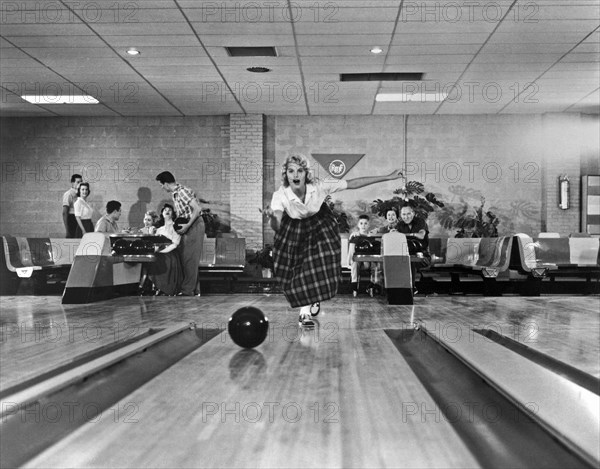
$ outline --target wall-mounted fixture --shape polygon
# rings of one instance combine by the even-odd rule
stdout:
[[[560,175],[558,179],[559,183],[559,205],[558,203],[560,209],[565,210],[569,208],[569,201],[570,185],[569,180],[567,175]]]

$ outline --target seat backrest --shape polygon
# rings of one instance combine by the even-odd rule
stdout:
[[[31,255],[31,260],[33,265],[44,267],[47,266],[54,265],[52,244],[50,238],[26,238]]]
[[[227,237],[223,238],[216,238],[216,249],[215,266],[220,267],[237,267],[242,268],[245,266],[246,256],[246,249],[245,238],[240,238]]]
[[[560,238],[560,234],[556,232],[540,232],[538,236],[538,238]]]
[[[512,247],[512,236],[507,236],[505,237],[485,238],[481,238],[479,246],[479,257],[477,262],[477,266],[497,268],[501,271],[507,270],[509,266]]]
[[[432,265],[437,264],[443,264],[446,262],[447,246],[448,238],[439,238],[435,237],[433,238],[429,238],[429,252],[431,257],[431,261]]]
[[[538,238],[534,240],[537,261],[542,263],[557,264],[557,265],[564,264],[571,264],[569,243],[570,239],[568,238]]]
[[[214,266],[216,263],[216,238],[207,238],[205,235],[203,242],[203,247],[199,265],[205,267]]]
[[[16,268],[37,266],[42,267],[54,265],[53,250],[50,238],[31,238],[23,237],[3,236],[3,242],[4,252],[6,263],[9,268]]]
[[[2,236],[5,261],[8,269],[14,272],[16,268],[29,267],[33,265],[31,262],[31,256],[28,249],[28,245],[24,242],[24,238],[20,238],[12,236]]]
[[[64,266],[72,265],[81,239],[55,238],[34,238],[3,236],[3,244],[6,264],[9,268],[34,267],[32,266],[43,267],[66,265]]]
[[[591,237],[587,238],[569,238],[570,258],[570,263],[582,266],[589,266],[598,265],[598,261],[600,245],[600,239]]]
[[[55,265],[72,265],[74,260],[75,254],[77,251],[78,246],[81,240],[80,239],[58,238],[51,238],[50,241],[51,245],[52,257]]]
[[[479,247],[482,238],[449,238],[447,243],[446,258],[446,264],[458,264],[466,266],[473,266],[477,264],[478,259]]]
[[[340,234],[341,240],[341,267],[345,267],[349,265],[348,254],[349,256],[349,234],[345,233],[341,233],[343,234]]]
[[[520,267],[524,272],[529,272],[537,266],[537,260],[536,247],[534,241],[529,235],[522,233],[517,233],[513,239],[512,259],[514,259],[515,267]]]

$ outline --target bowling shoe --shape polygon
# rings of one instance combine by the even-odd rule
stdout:
[[[310,313],[308,313],[308,315],[300,313],[299,318],[299,325],[303,326],[304,327],[314,327],[314,323],[311,318]]]

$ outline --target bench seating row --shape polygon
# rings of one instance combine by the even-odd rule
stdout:
[[[587,282],[586,293],[598,291],[600,276],[600,239],[592,237],[547,238],[532,238],[523,234],[493,238],[429,238],[429,249],[431,256],[431,266],[421,271],[421,279],[432,280],[439,277],[450,276],[450,292],[458,292],[462,290],[460,279],[466,276],[477,276],[483,279],[483,288],[479,290],[488,295],[496,295],[500,293],[500,288],[496,280],[499,278],[524,280],[516,290],[523,295],[540,296],[542,280],[571,277],[583,279]],[[342,236],[342,266],[348,266],[348,236]]]
[[[0,258],[0,275],[1,295],[17,294],[21,279],[32,278],[34,291],[38,290],[42,291],[49,281],[65,284],[82,239],[20,237],[2,236],[3,254]],[[199,264],[199,270],[201,274],[219,273],[228,276],[244,271],[246,260],[246,247],[244,238],[205,238],[203,254]],[[90,256],[97,252],[102,252],[106,236],[97,234],[91,233],[86,242]],[[136,263],[135,256],[114,256],[115,263]]]
[[[451,290],[460,291],[460,277],[476,275],[484,280],[483,294],[497,294],[496,278],[503,277],[518,278],[525,281],[520,293],[530,296],[540,295],[541,280],[571,277],[581,278],[590,284],[590,290],[594,289],[600,277],[600,239],[591,237],[547,238],[533,238],[524,234],[494,238],[430,238],[431,266],[422,272],[423,278],[448,275],[451,279]],[[49,277],[67,277],[81,240],[58,238],[35,238],[2,236],[4,255],[0,256],[2,265],[1,276],[2,294],[14,294],[21,278],[31,277],[40,285],[46,284]],[[244,238],[205,238],[203,254],[199,266],[201,276],[220,274],[233,280],[236,274],[243,272],[246,264],[246,244]],[[342,235],[342,269],[347,272],[348,260],[348,235]]]
[[[543,237],[533,238],[525,234],[518,234],[513,237],[513,254],[511,258],[510,267],[525,277],[526,283],[525,294],[533,296],[539,295],[542,280],[547,278],[554,282],[557,278],[576,278],[585,279],[588,293],[597,292],[600,278],[600,239],[593,237],[569,237],[557,238]]]

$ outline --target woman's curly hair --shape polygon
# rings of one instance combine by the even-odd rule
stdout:
[[[287,178],[287,170],[290,164],[295,164],[303,168],[306,174],[306,184],[310,184],[314,182],[312,171],[309,169],[308,160],[305,156],[298,154],[292,154],[288,156],[283,164],[281,173],[282,177],[282,182],[284,187],[289,187],[289,182]]]

